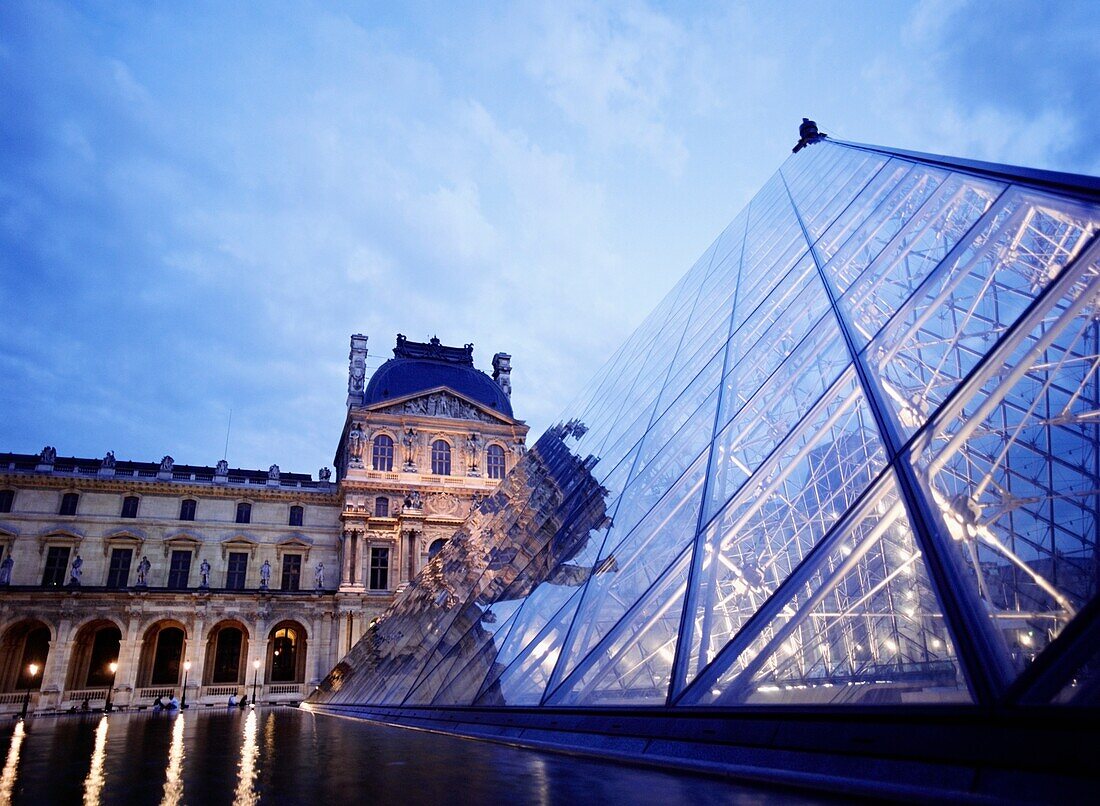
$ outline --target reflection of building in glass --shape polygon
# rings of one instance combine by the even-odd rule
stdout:
[[[791,157],[680,281],[568,409],[569,422],[547,436],[326,681],[309,704],[413,720],[409,706],[448,706],[447,723],[473,725],[502,709],[514,713],[494,729],[521,741],[510,724],[551,731],[549,720],[575,720],[573,730],[607,734],[624,729],[593,710],[613,705],[684,720],[720,707],[801,706],[806,720],[823,705],[950,705],[965,713],[1028,702],[1094,702],[1100,502],[1100,243],[1100,184],[1091,179],[911,154],[821,139]],[[599,507],[577,509],[564,484],[599,485]],[[649,754],[648,743],[674,722],[655,719],[662,727],[633,727]],[[550,534],[566,535],[563,552],[554,553]],[[418,710],[415,719],[438,720],[441,712]]]
[[[495,355],[492,376],[474,368],[472,345],[458,348],[397,338],[394,357],[366,378],[366,337],[351,336],[346,420],[336,457],[336,480],[326,468],[315,478],[271,467],[267,470],[177,464],[168,456],[159,463],[58,456],[52,447],[37,455],[0,454],[0,711],[20,711],[26,691],[34,692],[33,708],[43,713],[83,703],[103,707],[110,689],[115,707],[141,707],[180,691],[186,680],[188,703],[221,704],[253,687],[266,702],[299,702],[355,643],[390,602],[522,456],[527,426],[512,415],[509,355]],[[447,445],[449,466],[429,468],[429,443]]]

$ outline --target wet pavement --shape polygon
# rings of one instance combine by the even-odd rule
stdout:
[[[284,707],[241,711],[237,709],[204,709],[175,714],[151,712],[77,715],[31,719],[24,724],[12,720],[0,728],[0,758],[5,759],[0,782],[0,803],[72,803],[197,804],[308,803],[325,806],[344,803],[671,804],[745,803],[754,804],[812,802],[795,793],[737,785],[724,781],[552,754],[321,715]]]

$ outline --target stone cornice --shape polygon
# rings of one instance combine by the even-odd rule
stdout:
[[[323,505],[339,505],[340,496],[336,484],[331,484],[327,489],[288,487],[273,487],[256,485],[200,483],[182,480],[172,481],[141,477],[110,477],[70,474],[66,475],[7,470],[0,472],[0,487],[10,487],[18,489],[49,489],[89,491],[122,494],[139,490],[144,495],[162,495],[174,497],[193,497],[245,499],[264,501],[306,502]]]

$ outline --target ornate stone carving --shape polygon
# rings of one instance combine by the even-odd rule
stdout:
[[[160,462],[160,473],[172,473],[174,466],[174,459],[169,455],[165,455]]]
[[[327,467],[321,467],[318,473],[318,477],[319,481],[327,483],[331,481],[331,469]]]
[[[364,389],[365,367],[367,352],[367,337],[360,334],[351,335],[351,345],[349,355],[349,370],[348,391],[349,395],[362,393]]]
[[[224,459],[218,461],[216,467],[215,474],[219,476],[227,476],[229,470],[227,461]]]
[[[56,449],[52,446],[47,445],[42,450],[40,454],[40,463],[51,465],[55,463],[56,459]]]
[[[366,441],[366,437],[359,422],[353,422],[352,427],[347,439],[347,446],[348,462],[349,466],[358,467],[362,467],[362,457],[364,450]]]
[[[402,436],[401,441],[405,451],[405,460],[403,468],[404,472],[415,472],[418,458],[418,448],[417,433],[413,428],[408,428]]]
[[[383,408],[378,412],[388,414],[402,414],[465,420],[472,420],[490,423],[501,423],[501,418],[493,416],[453,395],[443,392],[438,392],[433,394],[417,397],[400,404]]]
[[[482,442],[481,436],[475,432],[469,434],[466,439],[465,447],[467,462],[467,474],[471,476],[480,476],[479,464]]]
[[[274,481],[280,480],[281,473],[278,464],[274,464],[269,467],[267,476],[269,480]]]
[[[113,469],[116,465],[116,459],[113,451],[107,451],[100,464],[101,468],[108,469]]]
[[[431,514],[446,516],[453,516],[458,514],[459,510],[459,500],[453,495],[445,492],[432,494],[427,497],[426,504],[427,511]]]

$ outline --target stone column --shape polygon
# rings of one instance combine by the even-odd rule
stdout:
[[[138,669],[140,657],[142,638],[140,631],[140,616],[131,613],[128,620],[125,635],[120,646],[119,665],[115,680],[116,693],[114,699],[115,703],[120,706],[127,705],[134,701],[138,680]]]
[[[72,620],[63,616],[57,627],[55,637],[51,642],[47,659],[41,672],[41,681],[39,698],[36,707],[37,712],[61,706],[61,698],[64,692],[66,675],[70,658],[72,642],[71,643]]]
[[[201,694],[207,642],[205,632],[205,619],[201,617],[194,620],[193,635],[189,635],[188,646],[188,652],[184,660],[190,660],[192,665],[187,677],[187,692],[188,700],[198,704]]]
[[[340,540],[340,554],[341,570],[340,585],[342,586],[350,584],[351,554],[351,534],[350,530],[344,530]]]

